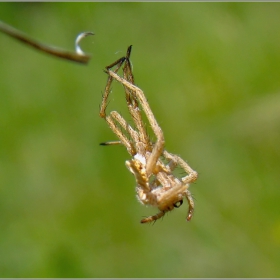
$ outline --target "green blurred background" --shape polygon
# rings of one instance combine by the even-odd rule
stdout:
[[[93,55],[89,65],[85,66],[58,59],[34,50],[0,32],[0,183],[0,277],[280,277],[280,167],[280,3],[0,3],[0,19],[40,41],[74,51],[74,40],[78,33],[92,30],[96,35],[82,40],[81,49]],[[191,222],[186,222],[187,202],[153,225],[140,225],[140,219],[144,216],[155,214],[157,209],[143,207],[135,198],[135,181],[123,162],[130,157],[123,147],[101,147],[100,142],[116,139],[104,120],[99,117],[99,106],[107,77],[103,71],[104,67],[124,55],[130,43],[133,47],[131,56],[136,84],[143,89],[164,132],[167,150],[183,157],[199,174],[199,179],[190,187],[196,202],[195,214]],[[124,95],[120,86],[114,85],[108,110],[116,109],[126,115]]]

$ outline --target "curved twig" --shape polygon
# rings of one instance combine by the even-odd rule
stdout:
[[[60,58],[80,63],[85,64],[89,61],[91,56],[87,54],[84,53],[81,49],[79,45],[80,41],[85,37],[89,35],[94,35],[94,33],[90,32],[84,32],[78,35],[76,39],[75,44],[76,52],[73,52],[56,48],[56,47],[49,46],[30,38],[26,35],[20,31],[1,21],[0,22],[0,31],[12,37],[13,38],[18,40],[38,50]]]

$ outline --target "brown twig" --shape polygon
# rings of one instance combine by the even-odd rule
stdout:
[[[78,35],[76,40],[75,43],[76,48],[76,52],[73,52],[46,45],[28,37],[27,35],[16,29],[7,24],[0,21],[0,31],[12,37],[13,38],[18,40],[38,50],[60,58],[80,63],[85,64],[87,64],[90,59],[91,56],[82,52],[79,46],[79,43],[81,39],[89,35],[95,35],[91,32],[85,32]]]

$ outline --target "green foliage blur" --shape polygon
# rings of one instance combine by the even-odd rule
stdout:
[[[75,37],[82,31],[93,31],[95,36],[85,38],[81,44],[83,50],[93,56],[87,67],[40,53],[0,32],[0,277],[249,277],[280,277],[280,45],[280,3],[75,3],[20,3],[0,3],[0,19],[39,41],[65,49],[74,50]],[[99,117],[99,107],[107,78],[103,69],[126,53],[126,48],[133,44],[131,57],[136,84],[144,90],[156,117],[164,132],[167,150],[183,157],[199,174],[198,181],[190,187],[195,199],[195,212],[192,222],[186,223],[187,202],[152,225],[140,225],[141,217],[155,214],[157,209],[144,207],[135,198],[135,180],[123,163],[130,157],[122,146],[103,147],[98,143],[116,139],[104,120]],[[122,88],[115,83],[108,110],[116,110],[128,117]]]

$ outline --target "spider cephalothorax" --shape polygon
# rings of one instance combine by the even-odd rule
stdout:
[[[163,133],[155,118],[143,91],[134,84],[134,78],[132,73],[130,60],[131,46],[127,50],[126,55],[107,67],[105,71],[108,75],[108,78],[100,109],[100,116],[106,120],[109,126],[120,140],[116,141],[102,143],[102,145],[107,145],[120,144],[125,146],[132,159],[125,162],[126,166],[135,177],[137,186],[136,185],[137,198],[143,204],[157,207],[160,211],[158,214],[142,219],[141,223],[151,222],[163,217],[165,213],[181,206],[184,196],[187,200],[189,205],[189,209],[187,217],[188,222],[192,218],[194,207],[194,203],[188,185],[197,179],[197,172],[193,170],[183,159],[176,155],[167,152],[164,148],[165,143]],[[113,80],[120,82],[124,87],[126,100],[129,112],[135,125],[135,129],[115,110],[106,115],[106,108],[108,103],[108,99],[111,89],[111,85]],[[151,127],[157,139],[154,144],[148,136],[142,116],[142,111],[144,112]],[[186,176],[180,177],[174,175],[173,172],[177,166],[181,167],[186,172]],[[123,77],[119,76],[117,72],[123,64]]]

